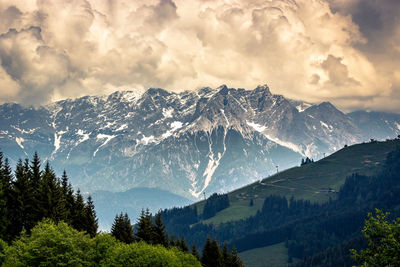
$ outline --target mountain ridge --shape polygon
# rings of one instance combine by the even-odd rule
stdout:
[[[356,122],[358,113],[345,114],[326,101],[318,105],[287,99],[281,95],[273,95],[267,85],[258,86],[254,90],[236,89],[223,85],[215,89],[206,87],[199,90],[175,93],[159,88],[151,88],[139,96],[131,91],[115,92],[107,96],[85,96],[81,98],[62,100],[40,108],[25,108],[17,104],[4,104],[0,106],[1,121],[0,136],[0,146],[5,154],[13,160],[30,155],[36,150],[59,171],[66,169],[75,185],[86,191],[106,190],[121,191],[136,187],[157,187],[193,199],[199,199],[204,192],[225,192],[252,182],[275,171],[277,164],[281,170],[295,165],[305,156],[316,158],[329,154],[346,145],[375,138],[380,139],[392,137],[400,133],[400,128],[395,126],[400,123],[400,114],[387,114],[380,117],[368,116],[362,124]],[[385,122],[389,122],[381,133],[375,132],[373,138],[365,128],[368,124]]]

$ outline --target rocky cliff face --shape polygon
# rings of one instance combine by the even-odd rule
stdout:
[[[58,173],[64,169],[68,172],[74,185],[89,193],[98,190],[121,191],[136,187],[157,187],[191,199],[196,199],[207,193],[231,190],[276,172],[276,165],[281,170],[300,163],[301,157],[320,158],[324,153],[328,154],[348,144],[364,141],[373,137],[365,129],[370,125],[380,125],[375,138],[393,137],[400,133],[400,115],[381,113],[379,117],[366,112],[345,114],[326,102],[316,105],[290,100],[280,95],[273,95],[267,86],[259,86],[253,90],[235,89],[222,86],[216,89],[204,88],[195,92],[172,93],[161,89],[150,89],[140,97],[129,91],[114,93],[108,96],[89,96],[71,100],[64,100],[38,109],[26,108],[16,104],[5,104],[0,106],[0,149],[12,160],[32,155],[37,150],[43,159],[50,160]]]

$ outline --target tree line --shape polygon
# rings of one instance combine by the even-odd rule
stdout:
[[[7,158],[0,152],[0,263],[11,265],[41,265],[38,263],[54,264],[59,257],[60,263],[93,266],[114,260],[124,265],[119,258],[125,258],[120,249],[130,250],[135,255],[135,251],[143,249],[152,251],[156,249],[167,255],[183,260],[183,266],[194,266],[193,259],[208,267],[217,266],[243,266],[235,248],[230,253],[226,243],[222,248],[215,238],[211,240],[207,237],[201,254],[194,243],[190,250],[183,234],[176,238],[172,235],[168,236],[162,217],[161,211],[152,216],[148,209],[143,210],[136,224],[132,225],[128,215],[121,213],[116,215],[109,234],[97,234],[98,222],[93,201],[90,194],[85,202],[79,188],[75,193],[69,181],[65,170],[59,179],[47,161],[43,169],[37,152],[32,159],[19,160],[13,173]],[[212,198],[217,203],[209,206],[213,211],[221,209],[223,205],[227,205],[225,197],[217,195]],[[72,246],[65,251],[60,251],[57,241],[67,243]],[[104,253],[93,258],[87,257],[81,253]],[[86,250],[75,246],[81,246],[82,240],[88,244]],[[43,247],[36,247],[39,239]],[[43,256],[38,255],[36,251],[43,251]],[[126,260],[131,263],[132,254]],[[61,233],[55,233],[53,229],[58,229]],[[108,255],[110,251],[117,254]],[[182,255],[192,255],[189,258]],[[63,253],[70,253],[68,257]],[[25,255],[20,257],[14,254]],[[186,222],[185,218],[179,218]]]
[[[162,219],[162,212],[160,211],[156,213],[154,218],[148,209],[142,209],[141,214],[135,226],[135,232],[127,214],[117,214],[111,228],[111,235],[118,240],[128,244],[131,244],[137,242],[144,242],[148,244],[162,246],[166,248],[174,248],[184,253],[190,253],[201,262],[203,266],[210,267],[239,267],[244,266],[237,253],[237,251],[234,247],[230,253],[226,242],[222,248],[215,238],[211,240],[208,236],[202,250],[202,255],[200,256],[197,246],[193,244],[190,250],[184,236],[175,238],[172,234],[169,238]]]
[[[27,158],[23,161],[20,159],[16,165],[14,174],[6,157],[4,160],[2,152],[0,152],[0,238],[9,242],[19,236],[22,231],[29,233],[34,226],[44,218],[48,218],[57,223],[63,221],[69,224],[79,231],[85,231],[92,237],[96,235],[98,227],[95,209],[91,196],[88,197],[86,202],[78,189],[75,193],[68,179],[66,172],[64,171],[62,177],[58,179],[48,161],[42,169],[40,158],[36,152],[30,162]]]
[[[350,256],[348,249],[350,244],[356,249],[362,248],[366,244],[360,241],[362,227],[368,213],[376,208],[391,212],[391,216],[400,216],[400,212],[397,208],[400,204],[400,147],[389,154],[379,173],[371,176],[360,175],[356,173],[348,177],[338,193],[326,203],[311,203],[310,201],[274,195],[266,197],[262,208],[256,215],[239,221],[222,223],[217,225],[199,223],[202,216],[197,214],[197,207],[188,207],[164,211],[166,228],[170,232],[176,235],[185,235],[188,243],[204,244],[204,240],[207,235],[216,237],[219,242],[228,242],[228,247],[236,247],[239,252],[259,247],[267,246],[283,242],[288,250],[288,262],[295,258],[304,260],[305,265],[298,264],[298,266],[315,266],[305,264],[312,262],[332,262],[332,266],[342,266],[349,263],[354,264],[354,260]],[[189,223],[185,223],[181,218],[185,218]]]

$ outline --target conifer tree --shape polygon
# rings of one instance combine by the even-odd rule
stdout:
[[[9,229],[10,233],[13,237],[18,235],[23,229],[29,231],[34,225],[32,221],[32,211],[33,195],[32,188],[30,183],[29,162],[28,158],[25,160],[25,164],[23,164],[21,158],[16,165],[15,177],[15,181],[13,183],[13,202],[8,204],[12,207],[11,225]]]
[[[140,217],[138,220],[137,225],[137,231],[135,235],[137,240],[146,242],[147,243],[152,243],[152,221],[150,212],[148,208],[147,208],[145,212],[144,209],[142,209]]]
[[[124,216],[122,213],[118,215],[116,215],[113,224],[111,228],[111,235],[115,237],[116,239],[128,244],[132,243],[134,241],[133,230],[130,220],[126,212]]]
[[[35,152],[30,166],[30,181],[33,194],[32,211],[33,216],[32,220],[33,224],[42,219],[42,213],[39,202],[40,202],[39,197],[40,199],[39,192],[39,188],[42,175],[42,173],[40,169],[41,165],[40,159],[37,152]]]
[[[48,162],[47,162],[41,179],[39,185],[39,192],[38,199],[39,209],[41,213],[41,218],[49,218],[56,222],[63,220],[65,220],[66,216],[65,204],[60,183],[56,176],[54,172],[51,168]]]
[[[35,152],[30,166],[32,175],[32,185],[34,189],[34,190],[38,190],[40,181],[41,179],[41,169],[40,171],[41,164],[40,159],[37,152]]]
[[[85,218],[85,206],[82,195],[81,194],[79,189],[78,189],[74,198],[74,204],[72,216],[72,225],[75,229],[79,231],[83,231],[84,230]]]
[[[7,230],[6,231],[4,238],[9,241],[12,239],[13,235],[12,236],[13,228],[12,230],[13,227],[11,223],[11,219],[13,216],[13,210],[12,205],[9,205],[13,202],[12,195],[13,194],[12,187],[12,183],[13,177],[11,167],[10,167],[8,159],[6,158],[3,163],[0,171],[1,173],[1,177],[3,196],[3,200],[5,201],[6,205],[6,210],[5,208],[6,216],[6,222],[5,226]]]
[[[73,222],[74,210],[75,203],[74,192],[71,185],[68,180],[68,177],[65,170],[64,169],[61,181],[62,191],[65,204],[66,216],[66,222],[70,224]]]
[[[5,197],[4,189],[3,188],[3,183],[1,179],[0,181],[0,239],[4,239],[6,232],[8,223],[7,212],[7,205]],[[0,171],[1,173],[1,169]]]
[[[173,234],[172,234],[169,241],[169,247],[173,247],[176,246],[175,238]]]
[[[222,266],[223,263],[221,250],[217,241],[214,237],[212,242],[208,236],[205,244],[203,248],[203,255],[201,258],[201,262],[204,266],[211,267],[217,267]]]
[[[226,242],[224,242],[222,253],[223,262],[223,266],[228,266],[226,267],[230,266],[229,263],[230,265],[231,258],[228,250],[228,246]]]
[[[222,255],[219,245],[216,239],[214,237],[212,241],[211,241],[208,236],[205,244],[203,250],[202,260],[201,261],[204,266],[211,267],[217,267],[222,266],[223,262]]]
[[[163,224],[161,211],[158,211],[155,216],[155,220],[154,224],[152,228],[152,235],[153,244],[159,244],[165,247],[168,247],[168,237],[166,233],[164,224]]]
[[[92,237],[93,237],[97,234],[98,224],[98,218],[97,220],[95,209],[91,196],[89,194],[85,208],[86,226],[85,224],[86,232]]]
[[[189,250],[189,248],[185,240],[184,236],[183,235],[179,241],[178,239],[179,244],[178,242],[178,246],[182,252],[188,252]]]
[[[200,261],[200,255],[197,248],[195,244],[193,244],[191,254],[195,257]]]
[[[229,266],[234,267],[244,267],[244,265],[242,261],[241,260],[238,255],[237,250],[238,249],[234,248],[233,247],[232,252],[230,256],[230,261]]]

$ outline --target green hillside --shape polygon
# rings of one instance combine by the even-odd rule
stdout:
[[[397,145],[400,145],[400,140],[388,140],[390,141],[363,143],[346,147],[323,159],[300,167],[294,167],[229,193],[230,207],[218,212],[214,217],[201,222],[217,224],[223,222],[239,220],[254,215],[262,207],[265,197],[272,195],[280,195],[289,198],[303,199],[321,203],[329,200],[329,198],[336,199],[336,193],[344,183],[346,177],[354,173],[369,175],[378,172],[388,153],[394,150]],[[196,203],[199,213],[203,213],[202,212],[205,201]],[[253,198],[253,206],[248,205]]]

